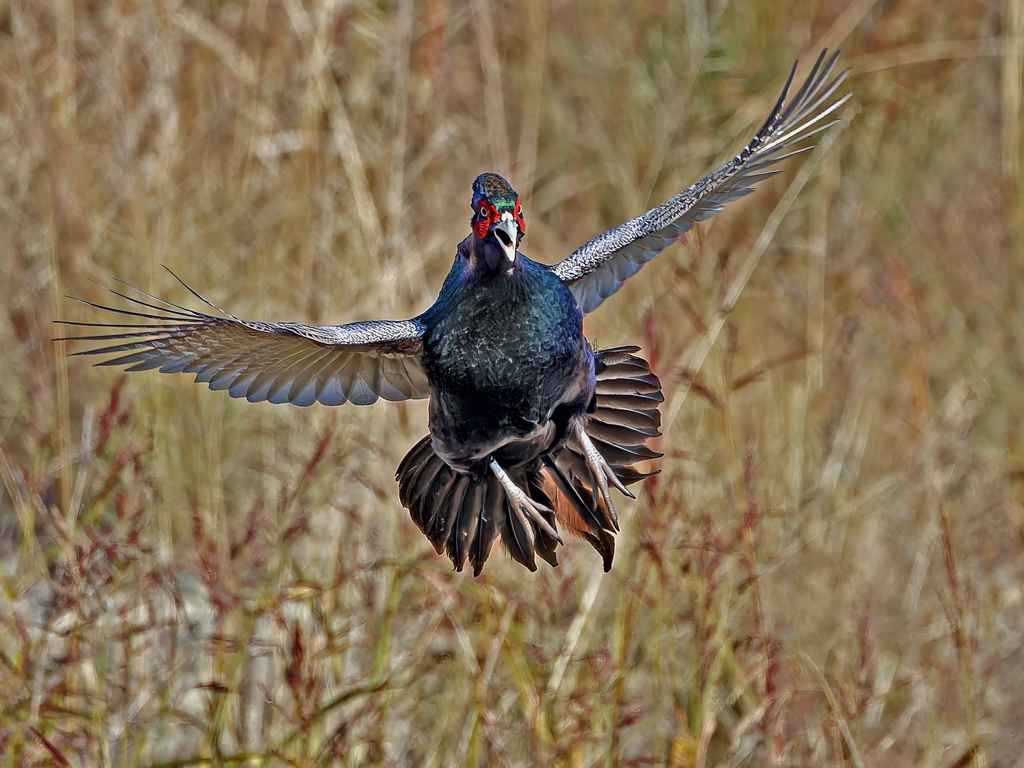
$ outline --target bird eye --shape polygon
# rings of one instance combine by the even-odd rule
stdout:
[[[488,215],[487,205],[481,205],[478,212],[480,216],[486,218]]]

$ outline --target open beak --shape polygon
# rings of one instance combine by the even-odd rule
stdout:
[[[516,257],[516,247],[518,239],[518,227],[511,213],[506,211],[501,217],[499,221],[495,223],[492,230],[502,249],[506,257],[510,262],[514,262]]]

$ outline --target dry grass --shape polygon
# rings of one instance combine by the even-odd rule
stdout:
[[[1024,346],[1020,125],[1021,3],[882,3],[475,2],[106,2],[0,2],[0,765],[678,765],[1020,766],[1024,747]],[[822,44],[844,47],[856,100],[852,124],[812,158],[814,171],[762,250],[756,243],[802,164],[662,256],[587,321],[601,344],[642,343],[667,386],[663,470],[625,512],[614,569],[606,576],[587,545],[569,543],[559,568],[529,574],[497,552],[479,580],[450,572],[398,505],[393,468],[426,427],[423,404],[308,410],[240,403],[179,378],[96,370],[51,342],[53,318],[90,316],[62,294],[100,300],[113,276],[184,301],[163,263],[238,316],[327,322],[418,313],[431,301],[469,221],[469,182],[481,170],[505,172],[525,197],[528,253],[552,262],[594,234],[676,191],[738,148],[767,109],[792,56],[810,57]]]

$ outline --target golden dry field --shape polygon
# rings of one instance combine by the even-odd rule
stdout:
[[[405,0],[159,1],[6,0],[0,17],[0,766],[908,766],[1020,768],[1024,763],[1024,186],[1021,175],[1024,0],[729,2],[725,0]],[[842,48],[852,98],[816,149],[669,249],[587,319],[588,335],[604,346],[640,343],[665,385],[661,470],[627,503],[612,572],[586,543],[568,540],[557,567],[528,572],[498,550],[476,580],[437,555],[398,502],[394,468],[427,427],[425,403],[306,409],[241,402],[180,377],[92,367],[51,321],[102,319],[64,294],[109,304],[115,277],[173,301],[199,306],[162,265],[239,318],[327,323],[414,316],[431,303],[468,228],[471,180],[483,170],[504,173],[524,197],[527,254],[551,264],[594,235],[667,198],[739,150],[767,115],[794,57],[804,73],[821,47]]]

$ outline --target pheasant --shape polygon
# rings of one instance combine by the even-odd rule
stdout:
[[[460,572],[469,561],[478,576],[499,537],[512,559],[535,571],[537,556],[554,566],[562,528],[588,541],[601,555],[605,571],[611,569],[618,519],[611,489],[632,497],[627,486],[647,476],[633,465],[661,456],[647,444],[660,433],[661,385],[635,345],[595,350],[583,335],[582,319],[667,246],[729,202],[753,191],[751,185],[777,172],[776,163],[811,147],[790,148],[835,123],[826,119],[850,97],[833,98],[849,70],[833,75],[838,55],[822,52],[807,78],[787,104],[796,64],[765,124],[738,155],[664,203],[592,239],[553,266],[535,262],[518,251],[526,229],[520,197],[504,177],[486,172],[473,181],[471,232],[458,246],[453,264],[432,307],[408,321],[373,320],[334,325],[249,321],[224,313],[186,285],[189,291],[219,314],[185,308],[134,288],[142,298],[111,290],[134,306],[126,309],[82,302],[94,308],[140,320],[104,323],[64,321],[72,326],[118,329],[69,339],[94,343],[75,355],[117,355],[98,364],[172,373],[194,373],[196,380],[237,398],[309,406],[429,398],[429,434],[413,446],[397,469],[400,501],[440,555],[444,551]]]

